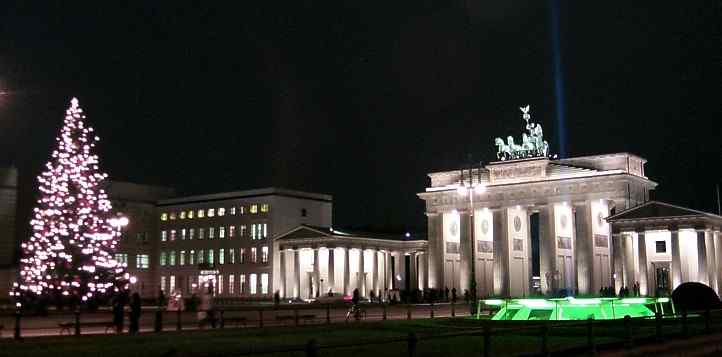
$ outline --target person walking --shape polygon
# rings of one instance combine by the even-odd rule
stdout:
[[[124,313],[126,301],[125,300],[125,293],[120,293],[115,296],[113,303],[113,309],[112,307],[113,315],[113,322],[116,328],[116,332],[120,335],[123,331],[124,325]]]
[[[141,300],[139,295],[136,291],[132,296],[130,304],[130,316],[129,334],[137,334],[139,331],[139,320],[141,313]]]

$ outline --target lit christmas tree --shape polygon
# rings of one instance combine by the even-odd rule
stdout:
[[[19,280],[15,285],[14,295],[32,297],[49,296],[73,298],[83,301],[127,289],[129,278],[124,266],[113,258],[120,234],[111,223],[111,202],[99,185],[108,175],[99,171],[97,156],[93,154],[95,143],[99,141],[92,128],[84,123],[85,115],[74,97],[65,117],[64,125],[57,140],[57,147],[53,152],[44,172],[38,177],[40,196],[31,221],[32,233],[29,239],[21,244],[22,254]]]

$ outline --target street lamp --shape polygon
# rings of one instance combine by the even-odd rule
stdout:
[[[486,193],[486,185],[481,182],[482,163],[479,163],[479,167],[475,168],[470,165],[468,169],[468,182],[464,179],[465,171],[463,168],[460,172],[460,177],[457,192],[460,196],[464,196],[468,197],[469,209],[469,232],[471,249],[470,264],[470,289],[472,301],[476,301],[476,291],[477,287],[476,276],[476,261],[475,257],[476,253],[475,249],[474,224],[474,195]],[[474,169],[476,169],[477,178],[476,182],[473,181]]]

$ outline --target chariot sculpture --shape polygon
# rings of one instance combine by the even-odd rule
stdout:
[[[513,160],[537,157],[549,157],[549,146],[547,141],[543,140],[543,131],[541,125],[537,123],[530,122],[531,116],[529,113],[530,109],[529,105],[519,108],[522,112],[522,118],[526,123],[526,129],[529,133],[523,133],[521,143],[517,144],[512,136],[508,136],[506,142],[500,137],[495,138],[495,144],[498,148],[497,157],[500,160]]]

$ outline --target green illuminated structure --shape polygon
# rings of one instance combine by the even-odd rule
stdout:
[[[666,305],[667,311],[674,313],[674,307],[669,298],[578,298],[569,297],[557,299],[495,299],[479,300],[477,308],[477,319],[480,318],[482,309],[499,309],[497,313],[493,316],[491,320],[585,320],[591,318],[600,320],[609,319],[620,319],[626,316],[635,317],[653,317],[656,311],[664,314]]]

